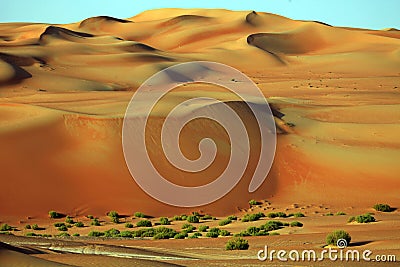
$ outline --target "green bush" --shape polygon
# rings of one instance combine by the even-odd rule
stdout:
[[[228,219],[232,221],[237,220],[237,216],[233,215],[229,215],[231,216],[228,216],[227,220]]]
[[[57,227],[66,226],[65,223],[59,222],[53,224],[55,225],[53,226]]]
[[[199,223],[199,221],[200,221],[198,216],[194,215],[191,215],[187,217],[187,221],[190,223]]]
[[[91,237],[99,237],[104,236],[104,233],[102,232],[96,231],[92,231],[88,233],[88,236]]]
[[[249,201],[249,205],[252,206],[258,205],[261,204],[257,201],[253,199]]]
[[[290,227],[302,227],[303,225],[304,224],[298,221],[294,221],[290,223]]]
[[[107,213],[107,216],[112,217],[110,218],[114,217],[119,218],[119,216],[118,212],[115,211],[111,211]]]
[[[333,213],[330,212],[323,215],[324,216],[333,216]]]
[[[70,237],[70,234],[63,232],[64,233],[60,233],[54,236],[58,237]]]
[[[111,222],[118,224],[120,223],[119,218],[120,217],[110,217]]]
[[[348,220],[347,222],[350,223],[355,221],[355,217],[353,216],[351,216]]]
[[[202,236],[202,233],[197,232],[192,235],[198,237]]]
[[[41,228],[36,224],[34,224],[30,227],[34,230],[41,230]]]
[[[206,237],[215,238],[217,238],[219,235],[219,233],[217,232],[207,232]]]
[[[268,213],[267,216],[269,218],[285,218],[288,216],[283,212],[270,212],[272,213]]]
[[[225,245],[226,250],[247,250],[249,247],[248,241],[244,239],[240,238],[235,238],[230,240],[226,243],[226,247]]]
[[[160,224],[163,225],[170,225],[171,223],[167,217],[161,217],[160,220]]]
[[[347,241],[347,245],[350,244],[351,238],[351,237],[348,233],[343,230],[337,230],[327,235],[326,240],[327,245],[332,245],[336,246],[339,239],[344,239]]]
[[[342,216],[347,214],[345,213],[340,211],[336,213],[336,216]]]
[[[200,225],[198,229],[199,231],[200,232],[206,232],[209,227],[210,226],[205,225],[201,225],[201,227]]]
[[[61,218],[62,216],[62,215],[55,211],[49,211],[49,213],[48,213],[50,218],[56,219],[57,218]]]
[[[174,216],[173,216],[172,220],[175,221],[182,221],[182,217],[180,215],[176,215]]]
[[[224,226],[229,224],[233,221],[229,219],[225,219],[219,222],[219,226]]]
[[[267,231],[271,231],[281,229],[284,225],[285,224],[279,221],[270,221],[266,222],[263,226],[262,224],[261,229]]]
[[[25,234],[25,236],[29,237],[33,237],[38,235],[32,232],[29,232]]]
[[[31,225],[27,224],[26,226],[25,224],[25,229],[31,229]]]
[[[246,231],[249,235],[256,236],[258,232],[259,233],[260,232],[260,228],[253,226],[249,227],[248,228]]]
[[[82,228],[80,227],[84,227],[84,223],[82,222],[76,222],[74,225],[77,227]]]
[[[145,218],[146,217],[144,213],[140,212],[135,212],[134,215],[135,217],[140,218]]]
[[[306,216],[302,213],[300,212],[296,212],[298,213],[294,213],[293,215],[295,218],[304,217]]]
[[[132,238],[133,236],[131,231],[121,231],[120,234],[121,237],[126,238]]]
[[[74,223],[73,219],[69,216],[67,216],[65,222],[70,224],[74,224]]]
[[[372,207],[377,211],[386,212],[390,212],[394,210],[387,204],[376,204]]]
[[[127,228],[133,228],[133,224],[131,223],[126,223],[125,226]]]
[[[142,220],[136,223],[138,224],[135,224],[139,227],[151,227],[152,225],[151,221],[147,220]]]
[[[220,230],[219,233],[220,236],[229,236],[231,233],[229,231],[225,230]]]
[[[370,214],[363,214],[365,215],[360,215],[355,217],[355,221],[359,223],[367,223],[374,222],[376,221],[374,217]]]
[[[183,229],[188,233],[194,232],[193,231],[197,228],[190,224],[185,224],[182,226],[182,230]]]
[[[174,239],[185,239],[186,235],[186,233],[177,233],[174,237]]]
[[[120,235],[120,231],[114,228],[112,228],[104,232],[104,236],[107,237],[119,237]]]
[[[75,237],[79,237],[81,235],[78,233],[74,233],[73,236]]]
[[[273,235],[279,235],[281,234],[277,232],[273,232],[268,234],[272,236]]]
[[[91,223],[92,226],[100,226],[101,225],[98,219],[96,218],[94,218]]]
[[[94,219],[94,216],[92,215],[87,215],[87,218],[92,219]]]
[[[63,225],[57,228],[59,229],[57,230],[62,231],[68,231],[68,227],[65,225]]]
[[[176,231],[170,228],[164,227],[157,227],[159,228],[155,228],[155,234],[153,238],[156,239],[165,239],[174,238],[177,233]]]
[[[259,220],[261,218],[266,216],[263,213],[259,212],[260,213],[252,214],[245,214],[243,218],[242,217],[242,222],[246,222]]]
[[[12,230],[12,227],[10,225],[6,224],[2,224],[0,227],[0,231],[8,231]]]

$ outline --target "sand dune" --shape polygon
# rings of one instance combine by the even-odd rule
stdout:
[[[247,191],[255,161],[252,157],[249,168],[242,180],[230,194],[209,206],[198,208],[206,212],[221,215],[233,213],[246,206],[249,199],[273,198],[280,202],[319,201],[345,207],[352,205],[370,205],[377,201],[399,201],[397,175],[400,170],[395,161],[399,155],[399,144],[395,137],[399,134],[398,105],[400,62],[400,43],[398,31],[394,29],[378,31],[334,27],[317,22],[295,20],[264,12],[192,9],[162,9],[144,12],[131,18],[121,19],[102,16],[89,18],[80,22],[62,25],[15,23],[0,24],[0,163],[2,187],[8,189],[0,195],[0,203],[13,203],[0,206],[0,212],[9,216],[46,216],[48,210],[55,209],[71,215],[96,214],[102,215],[113,208],[128,214],[138,210],[154,215],[170,215],[190,211],[161,204],[144,193],[130,176],[123,157],[121,145],[122,118],[133,92],[151,75],[174,64],[197,60],[217,61],[235,67],[249,76],[255,81],[272,104],[279,134],[276,159],[268,178],[259,190],[252,194]],[[216,95],[227,101],[220,88],[201,85],[181,87],[162,110],[193,95]],[[197,130],[203,125],[188,127],[187,137],[183,140],[188,154],[194,157],[198,152],[192,141],[208,134]],[[174,173],[164,158],[160,156],[160,162],[181,184],[190,183],[182,172]],[[218,166],[210,169],[205,180],[215,178],[222,168]],[[235,109],[247,115],[246,107],[239,103]],[[223,137],[216,127],[211,134]],[[223,148],[229,143],[222,137],[220,143]],[[226,154],[218,159],[222,165],[226,160]],[[154,135],[161,130],[157,120]],[[376,178],[383,182],[375,186]]]

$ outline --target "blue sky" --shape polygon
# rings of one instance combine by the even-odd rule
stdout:
[[[346,26],[377,29],[392,27],[400,28],[400,0],[257,0],[231,0],[227,1],[215,0],[192,1],[172,0],[145,1],[131,0],[19,0],[1,0],[0,22],[31,22],[64,23],[76,22],[91,16],[106,15],[121,18],[131,17],[145,10],[166,7],[195,8],[223,8],[235,10],[254,10],[275,13],[295,19],[310,20],[316,20],[337,26]]]

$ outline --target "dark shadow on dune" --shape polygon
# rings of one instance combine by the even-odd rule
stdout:
[[[43,40],[46,36],[51,36],[61,38],[65,37],[64,36],[64,35],[78,38],[82,38],[93,37],[94,35],[88,33],[80,32],[69,30],[65,28],[54,26],[50,26],[46,28],[46,29],[40,36],[39,40]]]
[[[86,26],[89,24],[97,23],[98,22],[102,21],[120,23],[134,23],[132,22],[133,21],[116,18],[109,16],[97,16],[95,17],[87,18],[80,23],[79,28]]]
[[[252,34],[247,37],[247,42],[248,44],[258,48],[264,51],[269,54],[274,58],[280,63],[284,65],[287,65],[287,63],[279,56],[275,53],[271,51],[266,49],[262,46],[256,43],[256,37],[262,36],[262,34]]]

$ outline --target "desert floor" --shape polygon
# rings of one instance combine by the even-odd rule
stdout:
[[[342,228],[350,233],[357,249],[369,248],[375,253],[399,255],[400,216],[398,210],[388,213],[374,212],[377,222],[359,225],[347,224],[348,217],[374,211],[370,208],[377,203],[386,203],[400,209],[399,178],[400,168],[400,32],[395,29],[375,30],[335,27],[318,22],[298,21],[267,13],[246,11],[165,9],[148,11],[126,20],[103,17],[90,18],[81,22],[62,25],[23,23],[0,23],[0,223],[6,223],[20,230],[11,232],[16,236],[1,235],[0,240],[14,247],[0,247],[0,260],[7,260],[7,266],[34,261],[36,266],[51,264],[45,260],[80,266],[98,265],[107,261],[107,265],[152,264],[203,265],[257,265],[256,252],[266,244],[274,248],[322,248],[327,233]],[[138,86],[154,73],[174,64],[197,60],[216,61],[235,67],[250,77],[260,88],[273,109],[283,114],[276,121],[278,132],[275,160],[267,179],[255,193],[249,193],[247,189],[257,159],[251,158],[243,179],[229,194],[214,203],[194,209],[172,207],[157,201],[144,193],[131,177],[124,160],[121,141],[122,120],[128,103]],[[111,209],[130,216],[138,210],[155,217],[197,212],[214,215],[220,220],[232,214],[242,217],[245,212],[255,212],[259,210],[266,213],[270,210],[288,212],[302,211],[307,217],[295,219],[305,223],[302,228],[283,228],[280,236],[248,237],[250,248],[246,251],[232,252],[223,250],[228,236],[215,239],[155,240],[91,239],[84,237],[93,227],[69,229],[70,233],[80,233],[82,237],[56,239],[19,237],[26,234],[25,225],[36,223],[47,229],[41,231],[53,235],[58,233],[48,218],[48,210],[54,210],[83,221],[91,214],[106,222],[101,231],[114,227],[105,216]],[[161,117],[176,103],[195,96],[216,96],[227,102],[230,98],[217,87],[194,84],[179,88],[161,108]],[[114,253],[123,249],[136,256],[132,259],[61,252],[53,247],[83,247],[105,247]],[[173,181],[185,185],[194,185],[182,173],[170,170],[165,158],[156,151],[161,166]],[[192,126],[182,138],[189,155],[196,155],[198,146],[189,143],[205,133]],[[260,225],[260,221],[245,223],[238,221],[222,227],[234,233],[244,230],[250,225]],[[197,183],[201,184],[218,176],[224,166],[218,165]],[[264,200],[260,207],[248,211],[250,199]],[[345,212],[347,216],[322,216],[339,211]],[[239,106],[238,111],[246,115],[246,109]],[[150,255],[150,259],[135,254]],[[153,133],[161,131],[157,125]],[[171,226],[180,228],[180,222]],[[324,261],[321,265],[331,265]]]

